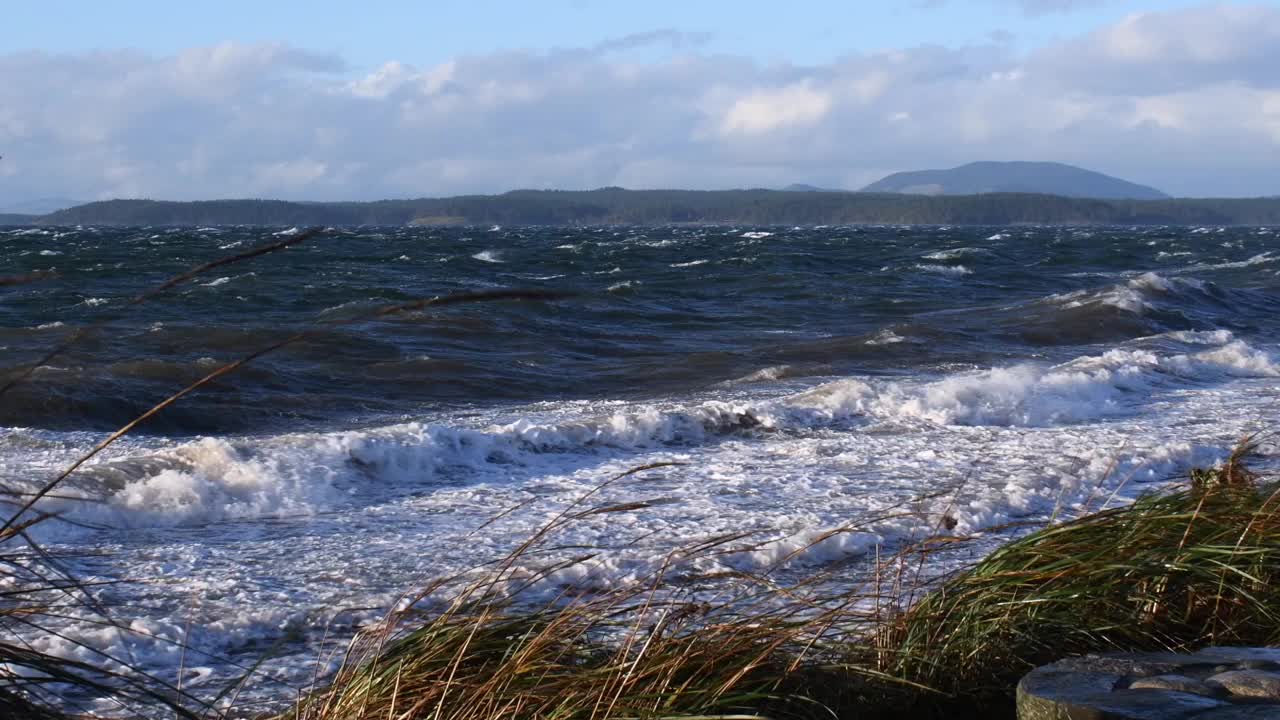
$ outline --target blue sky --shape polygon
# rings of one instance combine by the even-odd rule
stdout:
[[[691,188],[778,187],[797,182],[856,190],[888,173],[982,160],[1049,160],[1075,164],[1186,196],[1278,195],[1280,186],[1280,0],[888,0],[877,2],[718,0],[395,1],[275,0],[204,2],[12,0],[6,4],[0,51],[0,209],[40,197],[372,199],[505,191],[512,188],[671,187]]]
[[[1008,33],[1010,41],[1021,47],[1034,47],[1102,25],[1139,10],[1163,10],[1194,5],[1190,0],[1166,0],[1105,3],[1076,0],[987,0],[884,0],[876,2],[841,0],[650,0],[631,2],[604,0],[260,0],[177,2],[173,0],[75,0],[17,0],[5,10],[5,32],[0,48],[63,51],[126,47],[167,55],[188,47],[227,42],[279,42],[341,54],[356,67],[375,67],[390,58],[417,64],[436,63],[457,55],[482,54],[500,50],[587,47],[606,40],[663,28],[707,35],[704,50],[803,64],[828,62],[846,53],[933,44],[955,46],[989,42],[993,33]]]

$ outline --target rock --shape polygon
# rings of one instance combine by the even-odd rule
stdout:
[[[1048,667],[1058,671],[1105,673],[1143,677],[1153,675],[1177,673],[1183,665],[1177,661],[1180,656],[1161,653],[1135,653],[1127,655],[1104,655],[1092,654],[1063,660]],[[1181,656],[1184,661],[1186,656]]]
[[[1280,720],[1280,649],[1212,647],[1193,654],[1159,653],[1113,653],[1070,658],[1039,668],[1025,676],[1017,689],[1018,717],[1022,720],[1275,720]]]
[[[1228,671],[1211,676],[1204,681],[1211,686],[1220,686],[1233,696],[1272,700],[1280,703],[1280,673],[1261,670],[1248,669]]]
[[[1196,716],[1196,720],[1277,720],[1280,716],[1280,709],[1272,705],[1228,705],[1210,710]]]
[[[1193,658],[1205,658],[1198,661],[1213,664],[1235,664],[1253,661],[1262,661],[1280,664],[1280,648],[1219,647],[1208,647],[1188,657]]]
[[[1168,690],[1207,696],[1213,696],[1221,692],[1203,682],[1184,675],[1167,674],[1136,679],[1129,685],[1129,689],[1134,690],[1147,689]]]

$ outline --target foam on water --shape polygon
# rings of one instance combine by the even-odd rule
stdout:
[[[1146,272],[1127,281],[1101,290],[1085,290],[1053,296],[1049,300],[1067,308],[1075,308],[1097,303],[1108,305],[1135,314],[1140,315],[1152,308],[1151,302],[1155,297],[1187,292],[1204,292],[1205,284],[1197,279],[1180,277],[1168,278],[1153,272]]]
[[[915,268],[922,271],[927,272],[945,275],[959,276],[972,274],[972,271],[963,265],[951,265],[953,266],[934,264],[917,264]]]
[[[184,688],[217,688],[273,647],[264,674],[298,688],[311,681],[326,629],[340,640],[431,578],[457,573],[502,556],[588,491],[594,504],[646,503],[572,522],[518,567],[540,598],[634,583],[668,561],[673,551],[721,534],[752,533],[737,544],[678,560],[691,574],[769,570],[782,583],[806,568],[860,558],[948,528],[991,548],[1013,520],[1043,521],[1130,499],[1194,466],[1221,461],[1240,437],[1273,424],[1280,396],[1273,236],[1133,228],[983,230],[844,227],[782,230],[676,228],[495,231],[389,228],[345,238],[340,248],[301,247],[245,285],[246,311],[192,286],[121,332],[163,358],[144,366],[95,346],[38,372],[27,408],[53,408],[34,428],[0,428],[0,483],[14,487],[47,479],[106,436],[120,404],[170,392],[175,373],[197,373],[277,337],[259,321],[324,324],[384,304],[468,288],[548,283],[583,293],[574,303],[495,305],[349,327],[251,368],[235,382],[189,399],[207,404],[153,434],[127,437],[75,475],[44,508],[79,524],[48,522],[34,530],[87,581],[153,578],[154,582],[104,585],[123,631],[71,616],[57,630],[173,680],[185,664]],[[21,348],[66,334],[36,327],[78,327],[102,315],[85,298],[116,302],[140,291],[112,272],[145,251],[178,272],[223,245],[263,240],[231,228],[199,237],[138,229],[69,234],[59,270],[104,282],[45,295],[34,285],[8,294],[0,347]],[[33,253],[16,272],[44,269],[36,253],[51,240],[4,235],[5,249]],[[55,635],[28,638],[36,647],[94,662],[101,658]],[[104,407],[79,408],[79,383],[106,377]],[[248,423],[206,431],[196,424],[208,416],[262,411]],[[252,697],[296,698],[295,689],[263,686]],[[599,485],[641,464],[676,464]],[[345,411],[327,415],[310,392]]]
[[[950,249],[932,252],[923,256],[924,259],[939,261],[957,259],[977,255],[987,255],[991,254],[989,249],[978,247],[959,247]]]
[[[88,474],[119,486],[103,503],[72,507],[69,514],[77,520],[119,527],[196,526],[224,520],[322,512],[349,504],[353,495],[376,495],[447,482],[500,469],[541,468],[560,462],[556,455],[586,457],[662,449],[696,447],[739,435],[769,440],[781,434],[887,422],[949,426],[1049,428],[1141,414],[1164,395],[1238,378],[1273,378],[1280,375],[1275,356],[1222,331],[1168,334],[1167,338],[1194,346],[1190,352],[1163,354],[1145,348],[1125,347],[1055,365],[1021,364],[925,380],[837,379],[801,392],[770,399],[726,398],[695,403],[639,404],[598,416],[583,415],[573,406],[483,427],[469,428],[414,422],[369,430],[296,434],[239,440],[208,438],[182,443],[141,456],[119,458],[90,467]],[[790,368],[778,365],[755,372],[734,385],[766,382],[780,379]]]

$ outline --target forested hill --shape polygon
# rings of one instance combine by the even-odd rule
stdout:
[[[1020,224],[1119,224],[1264,225],[1280,224],[1280,198],[1233,199],[1098,200],[1015,193],[950,196],[833,192],[796,192],[765,190],[703,191],[667,190],[629,191],[615,187],[589,191],[514,191],[499,195],[480,195],[433,199],[319,203],[258,200],[226,200],[187,202],[117,200],[89,203],[40,217],[36,222],[47,225],[415,225],[578,225],[694,223],[771,225],[849,224],[853,223],[991,225]]]

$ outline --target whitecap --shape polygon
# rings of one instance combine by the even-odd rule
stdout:
[[[956,276],[960,276],[972,274],[972,271],[963,265],[956,265],[952,266],[936,264],[916,264],[915,268],[922,271],[937,274]]]
[[[992,252],[986,248],[976,247],[960,247],[951,249],[937,251],[923,256],[924,259],[939,261],[951,260],[973,255],[988,255]]]

